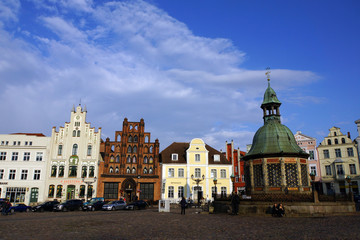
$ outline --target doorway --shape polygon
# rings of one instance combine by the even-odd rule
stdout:
[[[67,200],[72,199],[76,198],[75,197],[75,185],[68,185],[67,188]]]
[[[37,188],[31,188],[30,199],[30,203],[34,203],[38,201],[38,195],[39,189]]]
[[[134,201],[136,197],[136,187],[137,185],[135,181],[131,178],[126,178],[122,184],[121,188],[121,192],[124,192],[125,194],[125,198],[127,203]]]

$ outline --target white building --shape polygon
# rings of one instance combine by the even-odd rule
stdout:
[[[86,116],[87,112],[86,107],[82,108],[80,104],[76,109],[74,107],[71,112],[70,122],[66,122],[64,127],[60,127],[58,132],[55,127],[53,127],[51,136],[50,155],[47,168],[48,170],[46,186],[47,198],[50,200],[56,199],[60,201],[64,201],[68,199],[86,199],[96,196],[96,181],[98,170],[100,144],[101,128],[96,133],[95,128],[91,128],[89,123],[86,122]]]
[[[0,134],[0,198],[8,198],[12,203],[16,203],[20,202],[29,205],[44,201],[45,189],[46,169],[50,143],[50,138],[40,133],[39,134],[29,133],[19,133],[15,134]]]

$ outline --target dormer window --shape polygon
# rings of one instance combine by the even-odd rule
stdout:
[[[171,158],[173,162],[174,161],[178,161],[178,154],[173,153]]]
[[[219,154],[215,154],[214,157],[214,161],[219,162],[220,160],[220,155]]]

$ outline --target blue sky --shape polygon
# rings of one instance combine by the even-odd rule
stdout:
[[[218,149],[224,149],[225,141],[234,140],[235,146],[243,150],[250,143],[255,132],[263,123],[260,106],[267,83],[264,69],[271,66],[271,85],[277,93],[281,105],[282,122],[294,132],[299,130],[321,142],[332,126],[340,127],[343,133],[351,132],[353,140],[357,134],[355,120],[360,118],[358,99],[360,57],[360,1],[256,1],[226,0],[222,1],[204,0],[93,1],[89,0],[5,0],[0,2],[0,121],[0,133],[4,134],[16,132],[41,132],[50,136],[52,126],[63,126],[69,120],[71,107],[80,103],[88,107],[88,120],[95,128],[102,127],[103,138],[110,137],[113,141],[115,131],[121,130],[124,117],[132,121],[145,120],[145,130],[152,133],[152,140],[159,138],[161,150],[173,142],[188,141],[196,137],[202,138],[210,145]]]

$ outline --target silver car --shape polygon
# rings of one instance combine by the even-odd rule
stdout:
[[[125,202],[121,200],[116,200],[118,201],[112,201],[102,206],[102,210],[111,210],[113,211],[121,209],[125,209],[126,205],[126,202]]]

